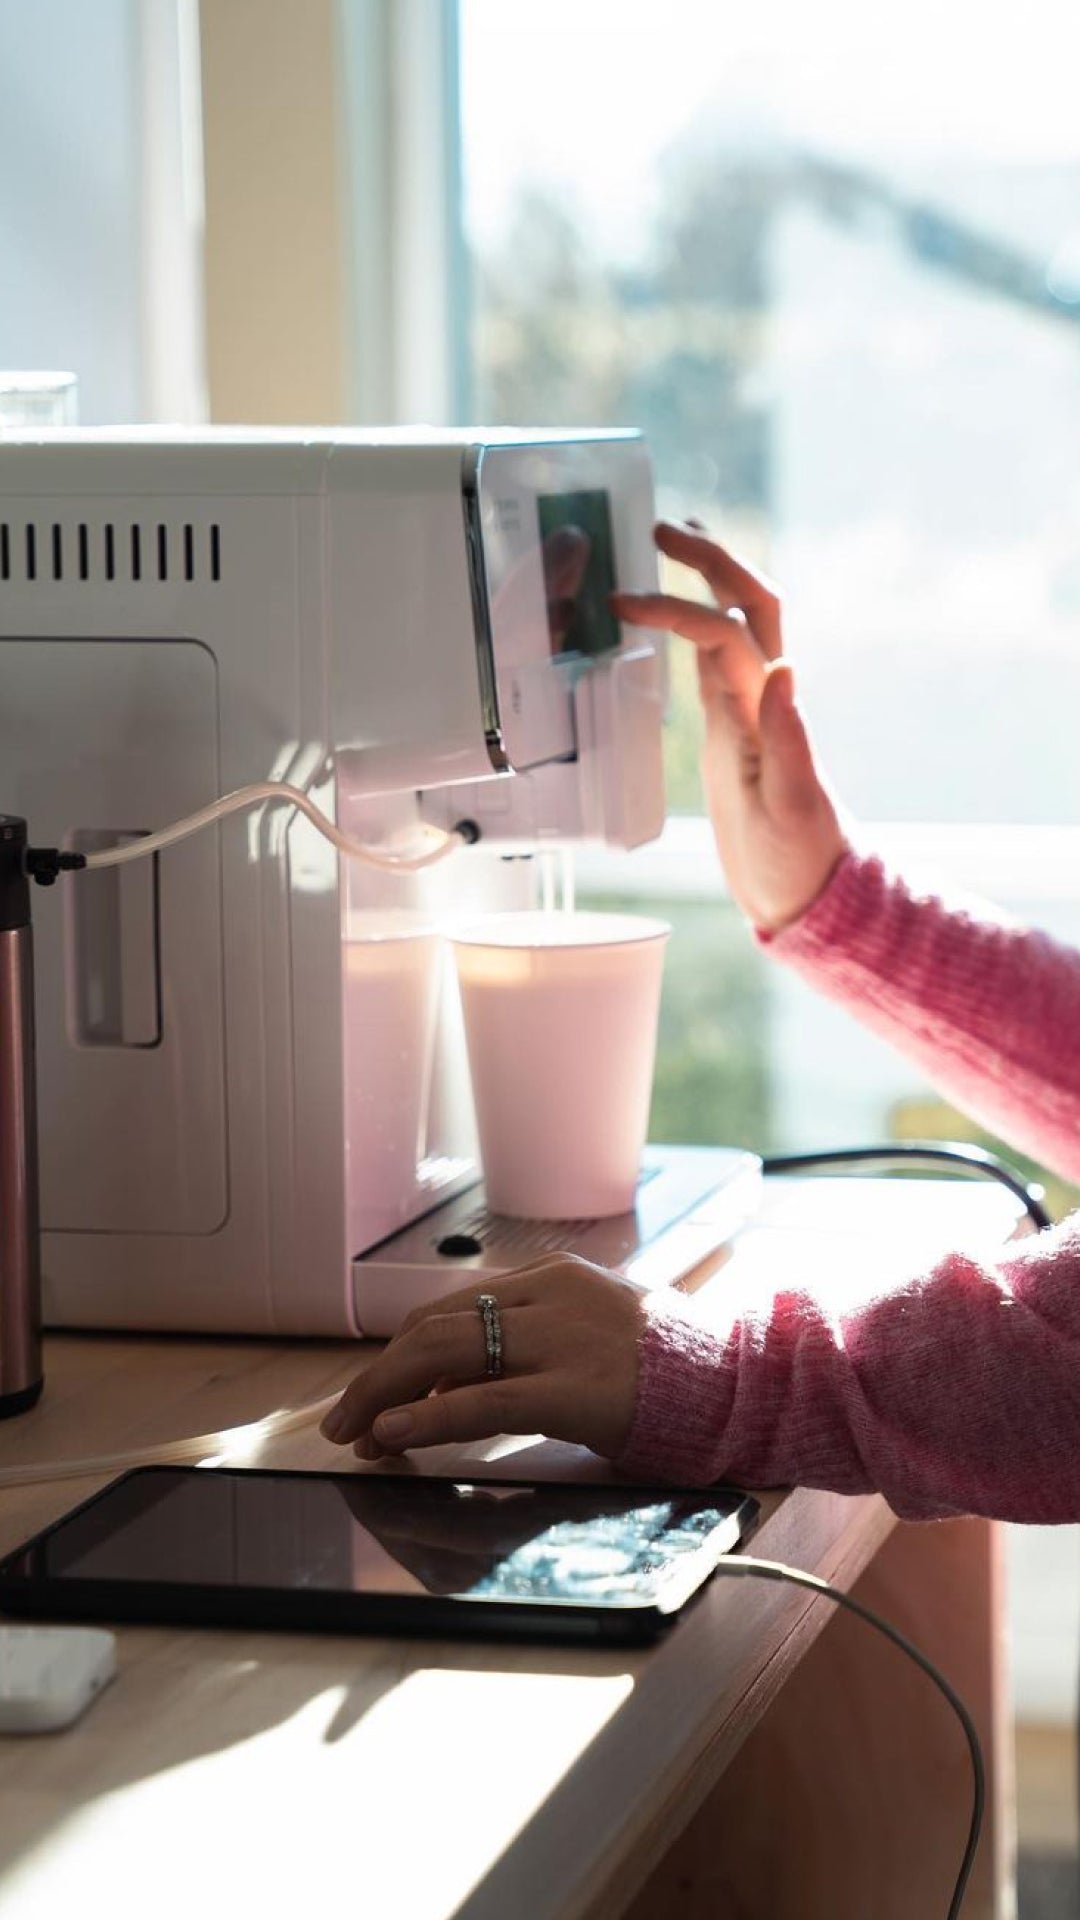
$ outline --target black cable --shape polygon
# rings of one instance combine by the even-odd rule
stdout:
[[[940,1670],[896,1627],[855,1598],[805,1570],[736,1553],[719,1560],[716,1571],[725,1575],[744,1575],[797,1585],[829,1598],[874,1627],[916,1663],[942,1693],[960,1721],[968,1743],[973,1773],[973,1804],[967,1839],[945,1920],[958,1920],[980,1837],[985,1805],[985,1770],[979,1737],[967,1707]]]
[[[931,1141],[893,1142],[765,1156],[762,1163],[765,1176],[845,1165],[880,1165],[898,1161],[907,1164],[951,1164],[974,1176],[995,1179],[1020,1201],[1037,1232],[1054,1225],[1043,1201],[1043,1189],[1027,1182],[1017,1170],[986,1150],[972,1143]],[[982,1753],[975,1726],[963,1701],[932,1662],[896,1628],[849,1595],[802,1570],[740,1556],[725,1557],[717,1570],[730,1574],[743,1573],[799,1585],[826,1596],[875,1627],[918,1665],[941,1691],[959,1719],[968,1742],[973,1772],[973,1807],[967,1840],[946,1920],[957,1920],[975,1857],[985,1807],[985,1773]]]
[[[874,1144],[793,1154],[765,1156],[762,1163],[765,1175],[804,1171],[811,1168],[837,1165],[895,1161],[956,1164],[972,1174],[992,1178],[1004,1186],[1020,1200],[1036,1229],[1041,1231],[1053,1225],[1053,1220],[1042,1202],[1042,1188],[1026,1182],[1020,1173],[1003,1160],[977,1145],[961,1142],[915,1141]]]

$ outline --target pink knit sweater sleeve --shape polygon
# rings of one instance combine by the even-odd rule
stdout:
[[[869,1271],[855,1290],[785,1273],[766,1294],[733,1288],[709,1298],[707,1319],[690,1304],[654,1299],[643,1340],[635,1420],[619,1465],[627,1472],[702,1482],[723,1476],[754,1486],[802,1484],[847,1492],[879,1490],[905,1518],[971,1512],[1036,1522],[1080,1520],[1080,1214],[990,1264],[958,1251],[896,1285]],[[911,890],[873,859],[848,854],[820,899],[797,924],[768,942],[773,953],[889,1039],[970,1112],[1067,1175],[1080,1176],[1080,954],[1026,928]]]

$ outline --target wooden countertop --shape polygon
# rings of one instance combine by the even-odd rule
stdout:
[[[330,1907],[399,1920],[597,1920],[624,1912],[655,1861],[699,1807],[833,1610],[798,1589],[717,1578],[661,1644],[641,1652],[131,1627],[119,1629],[119,1675],[79,1724],[59,1735],[0,1738],[0,1916],[30,1920],[99,1909],[113,1920],[191,1920],[241,1909],[275,1920]],[[22,1465],[145,1452],[162,1443],[248,1423],[339,1391],[372,1350],[352,1344],[86,1335],[49,1337],[46,1392],[38,1409],[0,1429],[0,1551],[8,1551],[114,1474],[3,1487],[3,1473]],[[897,1524],[882,1500],[803,1492],[766,1495],[752,1550],[851,1587]],[[865,1229],[902,1212],[911,1248],[946,1244],[963,1221],[999,1241],[1015,1220],[1015,1205],[997,1190],[935,1183],[871,1183],[856,1190],[862,1221],[834,1231],[833,1257],[866,1261]],[[825,1244],[851,1182],[779,1183],[766,1217],[742,1238],[729,1265],[747,1267]],[[608,1479],[593,1455],[554,1443],[507,1440],[424,1455],[425,1471]],[[267,1440],[249,1434],[246,1464],[341,1469],[343,1458],[308,1425]]]

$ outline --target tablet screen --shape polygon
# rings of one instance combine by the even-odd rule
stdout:
[[[157,1468],[130,1473],[14,1556],[2,1570],[4,1592],[19,1575],[39,1583],[154,1583],[158,1586],[388,1596],[440,1595],[472,1600],[615,1607],[678,1606],[738,1539],[754,1506],[742,1493],[724,1487],[691,1494],[654,1489],[422,1479],[399,1475],[278,1473],[255,1470]]]

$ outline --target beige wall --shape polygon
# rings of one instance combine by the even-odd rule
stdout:
[[[336,0],[200,0],[206,202],[205,296],[210,417],[213,421],[285,424],[329,424],[347,419],[346,290]]]

